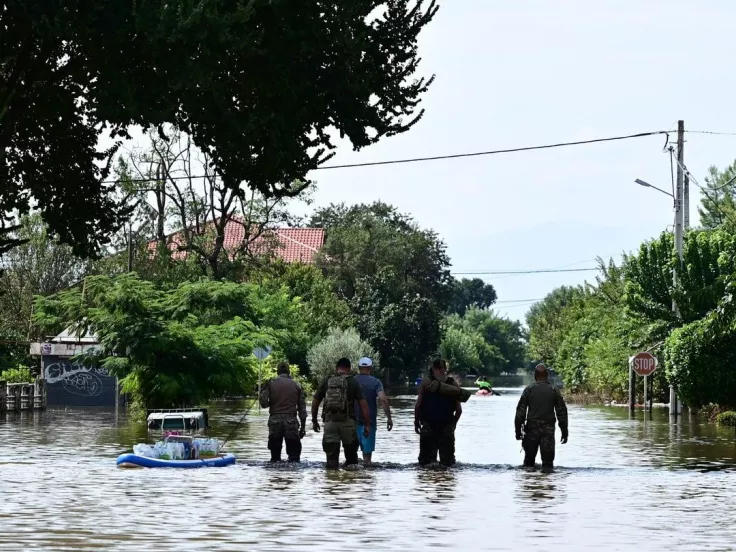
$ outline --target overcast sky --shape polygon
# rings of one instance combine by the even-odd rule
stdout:
[[[732,69],[732,25],[736,18],[736,1],[679,0],[564,0],[443,0],[437,16],[421,37],[422,73],[438,77],[423,102],[427,115],[413,130],[356,153],[345,146],[330,163],[339,164],[489,150],[671,129],[683,118],[686,129],[736,132],[736,112],[733,105],[736,74]],[[422,226],[434,228],[446,241],[455,271],[501,270],[592,267],[595,256],[610,256],[634,249],[673,223],[672,199],[632,183],[637,177],[666,189],[671,188],[669,155],[662,153],[665,137],[656,137],[543,151],[379,167],[315,171],[310,175],[319,183],[315,203],[386,201],[413,215]],[[500,301],[542,298],[557,285],[581,283],[594,272],[486,277],[497,289]],[[736,158],[736,136],[686,135],[685,163],[700,182],[709,165],[724,167]],[[523,318],[528,306],[499,303],[499,311],[513,318]],[[691,185],[691,223],[696,226],[698,189]]]

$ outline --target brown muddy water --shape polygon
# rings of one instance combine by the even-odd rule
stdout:
[[[416,467],[418,438],[413,431],[412,397],[392,398],[396,428],[387,434],[380,418],[375,468],[333,472],[325,471],[319,433],[307,432],[301,466],[270,466],[265,446],[267,414],[252,413],[226,448],[238,456],[237,466],[194,470],[122,470],[115,467],[116,456],[147,440],[145,428],[109,411],[52,411],[8,416],[0,420],[0,489],[0,550],[255,550],[274,551],[419,550],[445,548],[452,550],[736,550],[733,501],[736,496],[736,448],[733,430],[687,421],[671,426],[666,410],[656,411],[653,420],[629,419],[626,409],[570,406],[570,443],[557,446],[556,472],[549,474],[520,470],[522,456],[513,429],[514,410],[520,389],[506,389],[501,397],[471,397],[457,430],[457,467],[449,470]],[[213,434],[224,438],[241,416],[238,408],[220,408],[212,414]]]

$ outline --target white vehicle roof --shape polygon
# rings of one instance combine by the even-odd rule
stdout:
[[[150,420],[160,420],[174,418],[188,418],[195,417],[200,418],[204,417],[204,413],[201,411],[190,411],[188,412],[154,412],[150,414],[147,419]]]

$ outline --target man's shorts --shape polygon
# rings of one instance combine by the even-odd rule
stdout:
[[[365,426],[361,424],[356,425],[356,429],[361,451],[368,454],[372,453],[375,449],[376,435],[376,425],[375,423],[371,426],[369,437],[365,438],[364,432]]]

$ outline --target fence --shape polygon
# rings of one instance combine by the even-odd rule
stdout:
[[[45,409],[47,400],[46,383],[44,380],[39,379],[34,383],[9,383],[5,381],[0,381],[0,412],[15,412]]]

